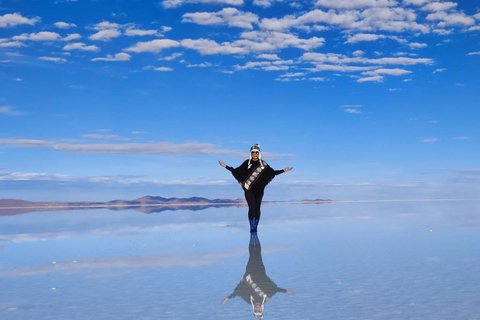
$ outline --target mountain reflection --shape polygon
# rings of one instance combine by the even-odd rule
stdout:
[[[245,273],[232,293],[222,301],[222,305],[230,299],[237,297],[241,297],[246,302],[252,306],[254,317],[261,320],[263,317],[265,303],[269,301],[277,292],[281,292],[289,294],[293,294],[295,292],[289,290],[283,289],[279,287],[267,276],[265,267],[263,263],[261,252],[261,245],[257,233],[252,233],[250,237],[249,250],[249,259],[247,264]]]

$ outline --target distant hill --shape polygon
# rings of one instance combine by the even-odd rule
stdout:
[[[9,216],[42,211],[77,210],[87,210],[104,208],[116,211],[125,210],[134,210],[148,214],[156,212],[182,210],[188,210],[197,211],[212,207],[241,206],[246,206],[245,199],[215,199],[213,200],[201,197],[179,198],[174,197],[168,198],[148,195],[134,200],[114,200],[106,202],[35,202],[13,199],[0,199],[0,216]],[[333,202],[330,200],[314,199],[316,200],[305,200],[299,202],[301,203],[324,203]]]
[[[114,210],[124,210],[131,209],[146,213],[160,212],[168,210],[202,210],[209,207],[228,206],[241,206],[245,205],[245,200],[241,199],[216,199],[212,200],[200,197],[180,198],[166,198],[155,196],[145,196],[134,200],[114,200],[106,202],[34,202],[22,200],[10,199],[0,199],[0,216],[8,216],[28,213],[38,211],[78,210],[96,209],[103,208]]]

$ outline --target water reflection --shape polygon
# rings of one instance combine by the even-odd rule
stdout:
[[[289,294],[293,294],[295,292],[278,287],[267,275],[265,267],[263,263],[261,252],[261,245],[257,233],[252,233],[250,237],[249,250],[249,259],[247,264],[245,273],[232,293],[222,301],[222,305],[230,299],[237,297],[241,297],[246,302],[252,306],[254,317],[261,320],[263,317],[265,303],[269,301],[277,292],[281,292]]]

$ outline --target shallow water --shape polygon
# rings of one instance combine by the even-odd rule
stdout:
[[[245,290],[222,304],[247,274],[252,275],[265,292],[281,288],[295,292],[291,295],[281,291],[269,296],[264,304],[263,319],[480,319],[480,216],[477,201],[349,203],[313,204],[264,204],[257,239],[251,239],[244,207],[211,208],[198,211],[177,210],[147,214],[132,210],[120,211],[106,210],[39,212],[0,217],[0,319],[240,319],[254,319],[252,308],[240,295],[252,295]]]

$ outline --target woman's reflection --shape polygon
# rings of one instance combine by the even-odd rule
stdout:
[[[266,275],[265,267],[262,260],[261,251],[261,246],[258,237],[256,233],[252,233],[250,237],[249,250],[250,256],[246,267],[246,271],[240,282],[236,287],[232,294],[223,300],[222,303],[223,304],[230,299],[239,296],[252,306],[255,318],[259,319],[263,319],[264,304],[270,300],[277,292],[283,292],[288,294],[292,294],[295,292],[280,288]]]

